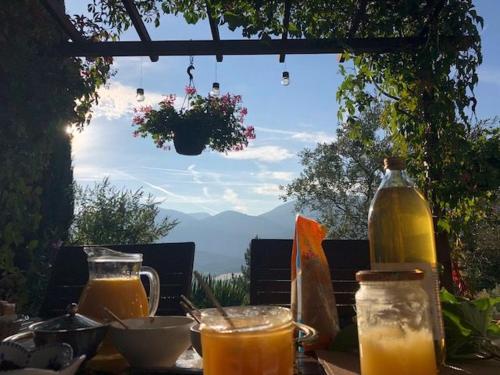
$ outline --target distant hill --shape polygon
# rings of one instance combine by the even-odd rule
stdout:
[[[170,242],[194,241],[196,245],[195,268],[202,272],[210,272],[216,274],[239,272],[244,261],[244,254],[251,240],[257,236],[261,238],[292,238],[293,234],[295,217],[294,202],[288,202],[266,213],[257,216],[253,216],[233,211],[225,211],[215,215],[203,213],[188,214],[173,210],[161,209],[160,218],[167,216],[172,219],[177,219],[180,223],[161,241]]]

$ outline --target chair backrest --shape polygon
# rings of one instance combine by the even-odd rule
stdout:
[[[291,257],[293,241],[288,239],[253,239],[251,243],[250,292],[250,304],[273,304],[289,306],[291,297]],[[369,245],[367,240],[325,240],[322,245],[329,264],[341,327],[351,322],[355,314],[354,307],[354,295],[359,286],[354,278],[357,271],[370,268]]]
[[[160,280],[160,300],[157,315],[182,315],[183,312],[179,304],[181,294],[190,295],[195,245],[192,241],[183,243],[171,243],[124,245],[107,245],[106,247],[119,251],[129,253],[143,253],[143,265],[152,267],[158,272]],[[64,247],[59,250],[53,266],[46,294],[39,315],[44,318],[56,316],[64,314],[67,304],[78,301],[81,293],[88,279],[88,271],[87,258],[82,246],[74,247]],[[142,281],[147,285],[147,279]]]

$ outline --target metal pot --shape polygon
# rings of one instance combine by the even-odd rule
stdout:
[[[99,323],[76,312],[76,304],[72,304],[68,309],[68,314],[48,320],[34,323],[29,326],[27,331],[8,337],[3,341],[17,341],[29,338],[33,338],[35,345],[40,346],[53,343],[68,343],[73,349],[75,358],[85,354],[87,359],[93,357],[96,353],[108,330],[108,325]]]

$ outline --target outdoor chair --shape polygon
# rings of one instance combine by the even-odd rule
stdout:
[[[293,241],[289,239],[252,239],[250,250],[251,254],[250,267],[250,304],[265,304],[290,306],[291,292],[291,258]],[[358,288],[358,284],[355,280],[355,272],[370,268],[369,245],[367,240],[325,240],[322,245],[329,264],[333,287],[339,315],[339,320],[341,327],[351,323],[355,314],[354,305],[354,295]]]
[[[143,253],[143,265],[152,267],[158,272],[160,280],[160,301],[156,315],[184,315],[183,311],[179,304],[181,294],[190,295],[195,245],[192,241],[182,243],[170,243],[126,245],[111,245],[105,246],[118,251],[129,253]],[[74,247],[62,247],[59,251],[53,266],[46,293],[39,315],[43,318],[47,318],[64,314],[67,305],[73,302],[77,303],[80,295],[88,279],[87,257],[81,245]],[[147,291],[149,287],[146,278],[142,278]]]

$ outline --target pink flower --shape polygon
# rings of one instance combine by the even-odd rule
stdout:
[[[172,94],[169,95],[165,97],[160,103],[160,105],[162,105],[166,107],[173,106],[176,98],[176,96]]]
[[[255,132],[255,128],[251,125],[245,128],[244,134],[247,139],[251,139],[252,140],[256,138]]]
[[[226,94],[222,96],[221,99],[222,104],[227,105],[228,103],[229,105],[231,101],[230,94]]]
[[[139,136],[140,132],[137,130],[133,132],[133,137],[136,138]]]
[[[151,105],[146,105],[148,106],[143,106],[139,108],[139,112],[141,112],[145,114],[149,114],[152,110],[153,109]]]
[[[240,111],[241,116],[246,116],[248,112],[247,108],[245,107],[243,107]]]
[[[185,93],[190,96],[193,95],[197,94],[195,93],[197,92],[195,87],[190,86],[186,86],[185,89]]]
[[[134,116],[132,122],[136,125],[140,125],[144,124],[145,120],[143,116],[139,115],[135,115],[137,116]]]

